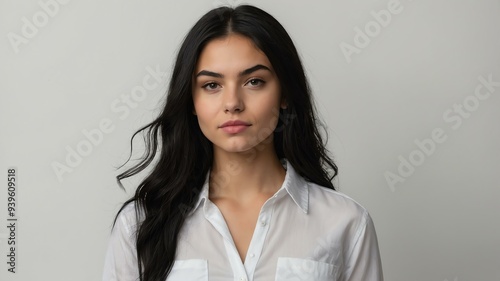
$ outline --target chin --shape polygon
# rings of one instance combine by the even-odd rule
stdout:
[[[269,137],[262,141],[256,141],[256,138],[250,138],[243,137],[245,138],[239,138],[227,139],[221,142],[213,142],[214,149],[218,149],[224,152],[231,153],[247,153],[253,151],[251,150],[256,150],[260,151],[265,149],[268,145],[272,145],[272,139],[269,139]]]
[[[216,148],[224,152],[231,153],[242,153],[247,152],[251,150],[256,146],[251,144],[247,142],[234,142],[229,144],[228,143],[224,144],[215,144],[214,142],[214,149]]]
[[[245,145],[241,146],[234,146],[223,148],[225,147],[221,147],[223,151],[230,153],[242,153],[250,151],[255,147],[253,146],[248,145]]]

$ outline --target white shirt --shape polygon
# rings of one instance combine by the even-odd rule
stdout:
[[[347,196],[336,191],[305,181],[303,177],[297,174],[291,165],[284,161],[284,166],[287,170],[285,179],[281,188],[270,198],[262,206],[244,263],[242,262],[225,221],[217,206],[209,200],[208,187],[208,175],[194,210],[189,214],[180,233],[175,263],[166,281],[204,281],[208,280],[221,281],[229,280],[236,281],[302,280],[313,281],[383,281],[383,276],[376,234],[370,215],[363,207]],[[136,222],[134,204],[129,204],[119,215],[111,235],[106,257],[103,276],[103,281],[127,281],[138,280],[138,274],[135,241]]]

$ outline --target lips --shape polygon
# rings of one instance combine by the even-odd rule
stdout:
[[[226,122],[221,125],[220,124],[220,128],[222,128],[230,126],[249,126],[252,124],[243,121],[237,120],[231,120]]]
[[[223,131],[230,134],[234,134],[239,133],[247,129],[252,124],[239,120],[232,120],[228,121],[219,126]]]

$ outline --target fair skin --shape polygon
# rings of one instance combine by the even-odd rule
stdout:
[[[250,39],[240,35],[231,34],[225,37],[213,40],[207,44],[200,55],[194,75],[193,92],[194,113],[197,117],[199,125],[203,133],[213,144],[214,157],[209,184],[209,198],[219,208],[225,219],[241,258],[244,262],[261,207],[281,186],[285,177],[285,171],[278,159],[273,144],[273,132],[277,125],[279,108],[286,108],[286,103],[282,100],[279,82],[266,55],[256,47]],[[242,124],[228,124],[227,121],[240,121]]]

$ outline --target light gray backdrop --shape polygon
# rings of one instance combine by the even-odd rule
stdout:
[[[365,206],[371,213],[377,228],[386,281],[500,281],[500,181],[498,176],[500,168],[500,0],[473,0],[267,1],[246,1],[259,6],[275,16],[289,32],[299,49],[322,117],[328,125],[330,147],[340,168],[337,184],[341,190]],[[99,280],[112,219],[121,203],[131,194],[138,179],[124,181],[127,193],[119,189],[115,180],[117,166],[128,156],[130,135],[157,113],[168,82],[163,73],[169,74],[176,51],[185,33],[204,12],[223,4],[236,5],[239,1],[135,1],[1,0],[0,5],[0,187],[0,265],[0,280],[67,280],[78,281]],[[17,168],[16,221],[16,274],[8,272],[9,236],[7,217],[7,170],[10,166]]]

